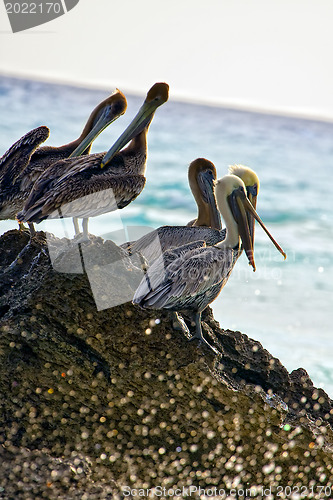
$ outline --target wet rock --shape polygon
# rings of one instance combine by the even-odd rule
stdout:
[[[288,498],[289,488],[294,488],[312,498],[324,498],[333,481],[333,410],[332,401],[322,389],[316,389],[305,371],[301,368],[290,373],[256,341],[242,333],[221,329],[208,308],[204,315],[203,332],[222,353],[218,356],[205,347],[189,341],[172,328],[169,313],[159,311],[145,312],[132,305],[130,299],[142,275],[142,263],[137,256],[133,260],[112,242],[94,238],[89,242],[60,242],[53,236],[40,233],[29,246],[27,234],[11,231],[0,237],[0,361],[1,433],[0,498],[121,498],[139,495],[146,488],[166,488],[159,497],[169,497],[172,489],[183,489],[199,499],[199,489],[211,489],[242,498],[259,498],[270,497]]]

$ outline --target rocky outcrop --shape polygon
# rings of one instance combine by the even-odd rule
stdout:
[[[222,353],[218,356],[208,349],[188,340],[172,328],[169,313],[160,311],[147,312],[134,307],[129,300],[142,275],[140,259],[132,260],[112,242],[96,238],[87,243],[75,244],[49,236],[40,233],[27,247],[28,235],[10,230],[0,238],[0,372],[1,411],[0,420],[0,498],[87,498],[91,499],[144,497],[150,487],[161,498],[175,497],[191,493],[193,498],[205,495],[226,498],[293,498],[329,498],[333,496],[333,404],[324,391],[314,387],[306,372],[301,368],[290,373],[256,341],[241,333],[221,329],[208,308],[204,316],[203,329]]]

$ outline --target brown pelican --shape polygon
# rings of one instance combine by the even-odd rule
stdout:
[[[140,194],[146,182],[145,175],[147,155],[147,133],[156,109],[167,101],[169,86],[165,83],[156,83],[149,91],[143,104],[131,123],[107,153],[101,153],[64,160],[56,163],[38,179],[33,188],[22,212],[17,215],[19,221],[38,222],[50,218],[79,217],[84,219],[83,231],[86,238],[88,237],[87,226],[88,217],[95,216],[125,207]],[[130,140],[131,142],[124,150],[120,151]]]
[[[29,132],[13,145],[0,160],[0,219],[15,219],[16,215],[23,207],[34,183],[47,168],[58,160],[83,153],[89,153],[92,142],[109,124],[123,114],[126,110],[127,104],[125,96],[117,89],[113,94],[99,104],[92,112],[79,138],[68,144],[58,147],[45,146],[37,149],[40,144],[46,140],[49,134],[47,127],[39,127]]]
[[[251,266],[255,269],[253,250],[253,237],[250,233],[250,228],[247,214],[251,214],[261,225],[276,247],[286,259],[285,254],[267,230],[247,197],[245,184],[238,176],[228,175],[218,181],[216,187],[217,204],[226,224],[226,236],[224,240],[211,247],[206,247],[205,241],[190,243],[196,248],[188,250],[188,245],[165,252],[151,267],[136,291],[132,302],[148,309],[165,309],[178,312],[185,310],[195,312],[196,333],[193,338],[198,338],[208,344],[214,352],[219,353],[203,336],[201,325],[201,313],[218,295],[226,283],[241,252],[241,240]],[[189,333],[185,326],[185,333]]]
[[[199,158],[189,164],[188,175],[189,184],[193,195],[197,204],[198,210],[197,218],[191,221],[185,226],[163,226],[145,235],[136,241],[128,242],[122,245],[129,253],[139,252],[145,257],[146,261],[150,264],[164,251],[172,247],[176,247],[193,240],[204,239],[199,228],[202,227],[215,229],[214,234],[218,235],[221,228],[221,218],[216,203],[214,192],[214,187],[217,175],[215,165],[207,159]]]
[[[190,164],[189,171],[189,183],[198,206],[198,217],[193,221],[189,222],[187,226],[163,226],[145,235],[136,241],[123,244],[122,247],[131,253],[140,253],[145,259],[149,266],[166,250],[199,240],[204,240],[207,246],[214,245],[225,238],[226,230],[221,228],[221,219],[216,204],[214,189],[216,178],[216,170],[214,164],[208,160],[200,158],[195,160]],[[245,184],[247,193],[252,204],[256,209],[257,195],[259,191],[259,179],[256,173],[248,167],[241,165],[233,165],[229,167],[229,172],[241,178]],[[251,216],[249,219],[250,227],[250,233],[254,235],[254,220]]]
[[[50,130],[45,126],[41,126],[30,131],[13,144],[9,150],[4,154],[0,160],[0,219],[4,220],[11,219],[15,219],[16,214],[19,201],[19,196],[14,196],[21,193],[15,193],[15,186],[19,189],[19,184],[15,179],[20,175],[21,169],[29,163],[31,156],[41,143],[43,143],[49,136]],[[20,223],[20,230],[24,225]]]
[[[214,191],[215,182],[217,177],[216,169],[214,164],[208,160],[203,158],[198,158],[189,164],[188,175],[188,180],[191,191],[195,199],[198,209],[198,213],[197,218],[189,222],[187,226],[197,227],[204,226],[211,227],[220,230],[221,228],[221,218],[216,203]]]

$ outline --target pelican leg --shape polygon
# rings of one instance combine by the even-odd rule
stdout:
[[[220,352],[214,347],[204,338],[202,330],[201,321],[201,312],[197,312],[194,317],[195,324],[196,328],[196,330],[195,334],[191,337],[191,341],[194,339],[199,339],[200,341],[199,346],[202,341],[206,343],[216,354],[220,354]]]
[[[89,240],[88,233],[88,223],[89,219],[87,218],[83,218],[82,221],[82,226],[84,238],[87,240]]]
[[[173,312],[172,315],[172,325],[174,329],[182,332],[187,338],[187,339],[191,339],[191,334],[185,322],[181,316],[176,312]]]
[[[77,244],[78,243],[89,241],[88,230],[88,218],[83,218],[82,221],[82,232],[80,232],[78,218],[74,217],[76,218],[73,218],[73,222],[75,230],[75,234],[74,238]]]
[[[34,227],[34,224],[32,223],[28,223],[29,228],[30,232],[31,238],[36,235],[36,231]]]
[[[77,217],[73,217],[73,223],[75,232],[75,236],[77,236],[80,232],[79,224],[78,219]]]
[[[19,229],[20,233],[22,231],[26,231],[27,229],[22,222],[18,222],[19,224]]]

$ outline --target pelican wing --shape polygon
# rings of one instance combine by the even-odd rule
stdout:
[[[72,158],[60,159],[54,162],[38,176],[38,178],[34,184],[28,197],[23,211],[26,211],[34,206],[38,202],[45,198],[51,190],[55,189],[63,183],[72,178],[76,175],[81,173],[95,165],[96,166],[104,153],[92,155]],[[23,181],[21,187],[24,188]]]
[[[100,175],[92,176],[84,179],[79,175],[69,178],[61,182],[56,182],[50,190],[31,207],[22,214],[18,214],[19,220],[39,222],[47,218],[72,217],[87,217],[94,216],[125,207],[140,194],[145,184],[145,178],[142,176],[121,176],[115,177],[105,174],[100,170]]]
[[[136,292],[135,296],[140,299],[150,292],[158,288],[167,279],[169,271],[168,266],[175,261],[188,253],[188,252],[197,248],[202,248],[206,245],[204,241],[196,241],[171,250],[169,250],[161,254],[149,268],[145,276],[142,280]]]
[[[44,146],[46,147],[41,147],[36,150],[31,157],[30,161],[22,173],[20,187],[21,191],[30,191],[32,186],[34,187],[40,178],[45,181],[46,178],[49,183],[53,180],[57,179],[61,172],[65,170],[68,163],[63,163],[67,158],[69,154],[69,151],[60,147]]]
[[[78,157],[70,158],[66,160],[67,166],[58,176],[57,181],[57,185],[69,181],[71,178],[84,173],[85,172],[98,167],[100,162],[103,157],[103,153],[96,153],[98,154],[89,155]]]
[[[35,175],[39,173],[37,180],[34,182],[26,201],[23,210],[17,215],[24,220],[25,213],[45,198],[57,182],[60,174],[63,172],[67,171],[68,165],[68,160],[65,159],[56,161],[41,173],[39,168],[35,173]],[[31,176],[27,175],[21,182],[21,190],[23,191],[30,185],[33,180]]]
[[[125,161],[122,155],[118,154],[115,155],[107,166],[102,171],[101,166],[101,162],[105,154],[106,153],[98,153],[94,154],[78,157],[70,158],[67,160],[67,166],[58,178],[58,182],[60,183],[78,175],[86,175],[91,176],[105,174],[115,177],[124,175],[126,171]]]
[[[138,252],[142,254],[150,265],[163,253],[170,249],[179,247],[197,241],[205,241],[208,247],[224,239],[225,233],[217,230],[202,226],[203,227],[175,226],[163,226],[143,236],[126,247],[128,249],[133,253]]]
[[[88,175],[99,174],[101,170],[100,166],[100,162],[103,157],[104,153],[99,153],[91,155],[86,155],[79,157],[60,159],[54,162],[45,170],[39,175],[33,187],[25,205],[25,212],[40,200],[51,190],[55,189],[63,183],[67,182],[74,177],[78,175]],[[107,172],[111,172],[109,168]]]
[[[30,131],[13,144],[0,159],[0,174],[7,178],[7,175],[11,177],[11,185],[21,173],[28,163],[32,154],[38,147],[42,143],[49,137],[50,130],[45,126],[40,126]]]
[[[133,302],[145,307],[160,308],[175,310],[187,309],[193,302],[204,302],[206,296],[209,297],[211,289],[220,286],[221,290],[228,279],[236,260],[236,251],[229,249],[219,249],[215,247],[201,247],[197,248],[178,255],[175,259],[168,263],[163,276],[158,279],[158,273],[161,277],[161,259],[155,262],[148,273],[141,282],[135,294]],[[174,249],[176,255],[178,249]],[[208,299],[207,305],[211,300]]]

